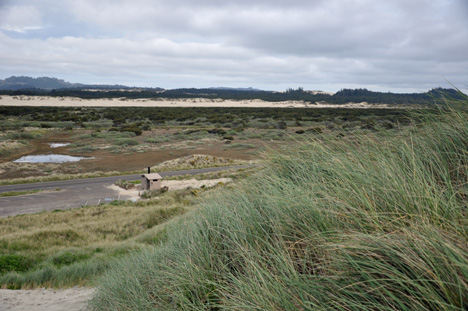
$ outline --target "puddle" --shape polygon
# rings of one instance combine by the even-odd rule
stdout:
[[[79,157],[66,155],[54,154],[50,154],[48,155],[34,155],[24,156],[14,161],[14,162],[21,163],[58,163],[71,162],[75,162],[86,159],[94,159],[94,157]]]
[[[49,143],[50,147],[53,148],[57,148],[67,146],[71,144],[69,143]]]

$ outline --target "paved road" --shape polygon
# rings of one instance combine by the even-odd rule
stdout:
[[[129,175],[106,177],[47,182],[0,186],[0,192],[20,191],[40,189],[49,190],[35,194],[9,197],[0,198],[0,217],[4,217],[22,214],[36,213],[43,211],[57,210],[67,209],[108,202],[119,199],[125,200],[130,198],[126,196],[121,196],[115,191],[106,187],[113,184],[118,180],[140,180],[141,174]],[[234,169],[238,169],[252,167],[251,165],[241,165],[237,166],[221,167],[165,172],[158,173],[163,177],[170,177],[184,175],[192,175]]]

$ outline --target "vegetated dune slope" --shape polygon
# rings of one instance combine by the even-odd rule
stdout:
[[[102,280],[98,291],[91,304],[95,310],[170,310],[174,309],[195,310],[219,309],[240,310],[462,310],[468,308],[468,225],[467,221],[468,113],[460,109],[449,109],[439,114],[423,115],[409,134],[390,137],[371,136],[323,141],[307,140],[279,153],[270,154],[265,169],[236,190],[226,191],[206,201],[191,221],[175,225],[170,229],[168,242],[151,250],[128,257],[118,263]]]

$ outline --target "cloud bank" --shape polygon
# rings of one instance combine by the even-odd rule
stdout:
[[[461,88],[468,84],[468,18],[468,4],[463,0],[346,0],[293,0],[289,1],[267,0],[202,0],[198,1],[180,0],[167,1],[157,0],[74,0],[66,1],[44,0],[9,0],[0,2],[0,71],[5,78],[11,75],[54,76],[74,82],[93,83],[117,83],[168,88],[222,86],[249,87],[278,90],[301,86],[307,89],[334,91],[344,87],[365,87],[375,90],[413,92],[448,85],[448,81]]]

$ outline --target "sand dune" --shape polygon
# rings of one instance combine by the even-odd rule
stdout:
[[[212,99],[201,98],[187,99],[129,99],[125,98],[105,99],[85,99],[70,97],[31,96],[10,96],[2,95],[0,98],[0,106],[43,106],[66,107],[247,107],[270,108],[344,108],[389,108],[393,107],[385,104],[369,104],[365,102],[359,103],[351,103],[340,105],[335,105],[323,103],[311,103],[303,101],[291,101],[269,102],[261,100],[234,100]]]

